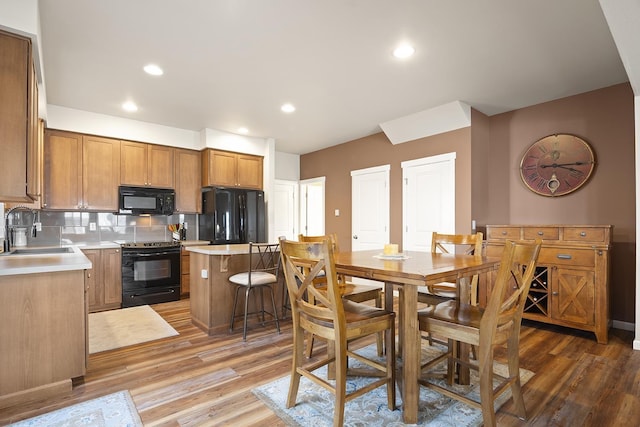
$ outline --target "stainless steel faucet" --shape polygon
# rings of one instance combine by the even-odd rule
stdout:
[[[20,225],[24,226],[25,224],[9,225],[10,218],[14,213],[19,211],[31,213],[31,237],[37,237],[36,222],[36,218],[37,212],[34,210],[28,207],[20,205],[9,209],[5,215],[5,227],[4,252],[10,252],[13,244],[16,225]]]

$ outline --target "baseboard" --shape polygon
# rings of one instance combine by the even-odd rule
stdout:
[[[630,322],[625,322],[621,321],[613,320],[611,326],[612,328],[629,331],[635,331],[635,324]]]

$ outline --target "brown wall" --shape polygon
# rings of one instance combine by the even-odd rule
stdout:
[[[301,156],[300,171],[301,179],[326,176],[326,231],[338,233],[341,249],[349,250],[351,245],[351,170],[390,164],[391,186],[390,241],[401,242],[402,202],[401,161],[456,151],[456,232],[470,232],[470,219],[476,219],[479,229],[488,224],[612,224],[614,228],[610,293],[612,319],[633,323],[635,294],[635,208],[634,119],[633,94],[630,85],[626,83],[489,117],[472,109],[472,127],[441,134],[393,146],[382,132],[323,150]],[[576,192],[557,198],[539,196],[526,189],[519,176],[520,158],[528,146],[537,140],[552,133],[572,133],[590,142],[596,154],[597,167],[589,182]],[[334,217],[334,209],[340,209],[341,215]]]

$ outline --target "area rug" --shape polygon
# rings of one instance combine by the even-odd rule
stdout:
[[[275,412],[289,426],[332,426],[334,402],[333,394],[303,377],[301,380],[296,405],[289,409],[285,409],[290,377],[288,375],[270,383],[253,389],[253,393]],[[473,427],[482,425],[482,415],[480,410],[421,386],[417,426],[442,427],[446,426],[457,427],[466,426]],[[345,407],[344,426],[354,427],[359,426],[404,426],[401,409],[390,411],[387,406],[386,388],[382,386],[347,403]],[[479,390],[477,372],[472,370],[472,385],[468,386],[453,385],[454,388],[479,401]],[[348,377],[347,392],[360,387],[372,379],[358,377]],[[444,348],[435,345],[431,347],[423,345],[423,360],[430,360]],[[376,351],[375,345],[371,345],[358,352],[369,357],[375,357]],[[496,410],[512,396],[508,390],[495,403]],[[521,381],[524,385],[534,374],[530,371],[521,369]],[[507,373],[507,366],[495,362],[494,371],[503,375]],[[399,390],[396,390],[398,408],[400,408],[401,402]],[[315,372],[326,375],[326,367]],[[357,366],[359,362],[350,360],[350,366]],[[444,361],[442,366],[435,368],[445,370]],[[445,380],[439,383],[448,387]]]
[[[11,427],[73,427],[80,426],[103,427],[131,427],[143,425],[132,399],[128,391],[121,391],[64,408],[12,424]]]
[[[89,333],[89,353],[91,354],[173,336],[179,333],[148,305],[88,314],[89,315],[88,327]]]

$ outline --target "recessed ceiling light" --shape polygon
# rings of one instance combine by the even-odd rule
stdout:
[[[151,75],[158,76],[163,75],[163,70],[158,66],[154,64],[149,64],[145,66],[144,67],[144,71],[149,74]]]
[[[281,106],[281,110],[286,113],[291,113],[295,111],[296,109],[293,105],[289,103],[286,103]]]
[[[415,53],[415,49],[411,46],[407,44],[404,44],[399,46],[393,51],[393,55],[397,58],[402,59],[407,58],[411,56]]]
[[[138,110],[138,109],[137,105],[133,102],[132,101],[128,101],[124,103],[123,102],[122,107],[123,109],[129,112],[134,112]]]
[[[237,131],[242,134],[246,134],[250,131],[248,129],[244,127],[239,127]]]

